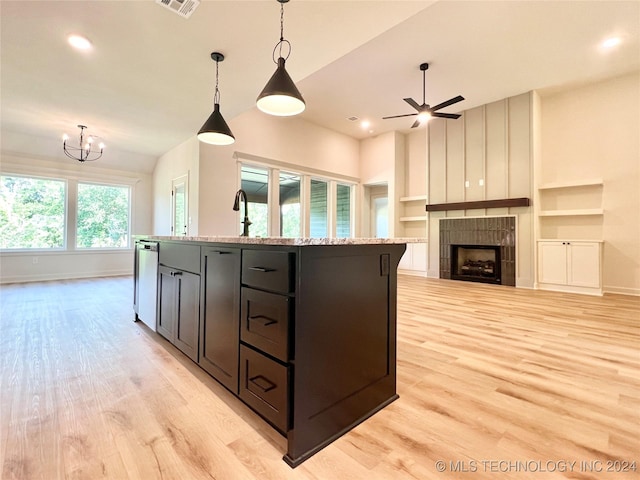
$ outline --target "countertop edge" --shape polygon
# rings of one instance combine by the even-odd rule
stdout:
[[[134,240],[179,241],[191,242],[220,243],[258,245],[303,246],[358,245],[375,245],[396,244],[419,243],[427,243],[427,239],[415,237],[397,238],[291,238],[269,237],[265,238],[247,237],[201,236],[169,236],[147,235],[133,235]]]

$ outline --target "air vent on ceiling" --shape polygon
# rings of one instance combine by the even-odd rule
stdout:
[[[184,18],[188,19],[198,6],[200,4],[200,0],[156,0],[156,3],[162,5],[166,8],[174,12]]]
[[[356,122],[355,121],[359,120],[359,117],[355,116],[349,116],[351,117],[347,117],[347,121],[348,120],[352,122]]]

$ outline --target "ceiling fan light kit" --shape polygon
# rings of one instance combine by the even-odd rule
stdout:
[[[197,136],[199,141],[215,145],[229,145],[235,143],[235,138],[220,111],[220,94],[218,86],[219,75],[218,74],[218,64],[224,60],[224,55],[218,52],[212,52],[211,57],[216,63],[216,80],[214,98],[214,109],[212,113],[202,126]]]
[[[416,121],[412,124],[411,128],[415,128],[422,124],[427,122],[431,118],[457,119],[462,115],[458,114],[440,113],[436,111],[464,100],[463,96],[459,95],[432,107],[426,103],[426,71],[429,67],[429,63],[422,63],[419,67],[423,74],[423,101],[422,105],[418,104],[413,98],[404,98],[403,100],[415,109],[416,113],[398,115],[383,117],[383,119],[388,119],[413,116],[417,116]]]

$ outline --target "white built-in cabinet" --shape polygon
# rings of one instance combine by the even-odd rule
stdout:
[[[538,245],[538,282],[539,288],[578,293],[584,293],[598,295],[602,295],[602,241],[574,240],[539,240]]]
[[[407,243],[407,248],[400,261],[398,268],[406,273],[420,275],[424,274],[427,268],[427,242],[420,242],[418,243]]]
[[[603,191],[604,183],[602,179],[580,180],[540,184],[538,188],[537,214],[539,223],[539,235],[537,251],[538,262],[537,277],[537,288],[598,295],[602,295],[602,272],[603,242],[592,238],[602,237],[602,227],[604,214],[603,203]]]

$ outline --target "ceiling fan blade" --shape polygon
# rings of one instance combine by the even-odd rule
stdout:
[[[419,126],[422,122],[420,120],[416,120],[411,127],[411,128],[415,128]]]
[[[463,97],[459,95],[446,101],[439,104],[431,108],[431,112],[433,112],[446,107],[454,104],[464,100],[464,97]]]
[[[404,98],[403,100],[410,105],[419,112],[420,110],[421,112],[422,107],[421,105],[417,104],[417,102],[411,98]]]
[[[434,117],[444,118],[451,119],[457,119],[462,115],[458,114],[438,113],[432,113],[431,116]]]
[[[383,117],[383,119],[388,119],[404,117],[413,116],[419,115],[416,113],[411,113],[413,114],[408,114],[392,116]]]

